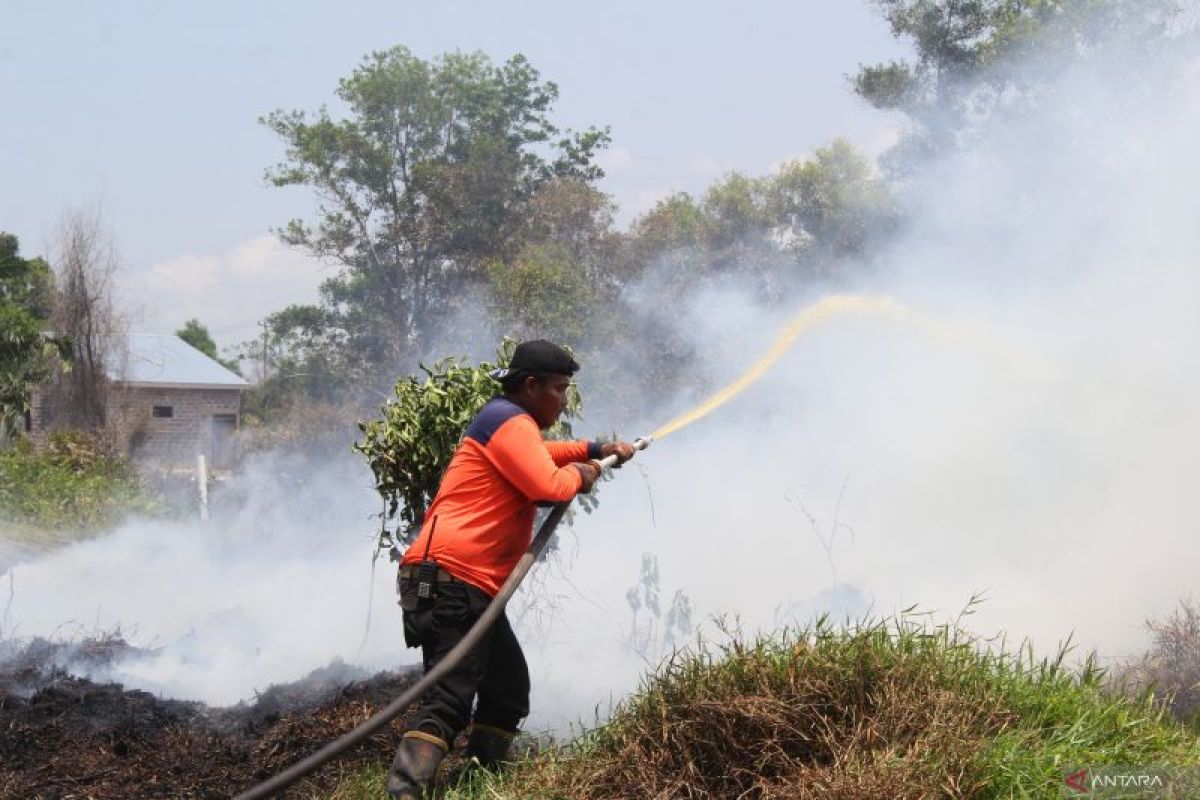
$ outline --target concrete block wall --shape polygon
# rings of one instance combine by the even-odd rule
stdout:
[[[212,435],[212,419],[214,415],[238,415],[240,410],[240,391],[236,389],[212,389],[114,386],[108,393],[106,409],[106,423],[117,436],[118,443],[134,458],[170,466],[195,467],[197,454],[204,453],[210,460],[213,456]],[[35,390],[32,396],[29,437],[38,446],[46,444],[48,419],[46,405],[41,394]],[[170,406],[173,415],[169,418],[153,417],[154,406]]]
[[[107,419],[125,429],[131,457],[167,465],[194,466],[198,453],[212,458],[212,417],[217,414],[238,415],[240,407],[240,394],[239,390],[141,387],[110,393]],[[153,410],[156,405],[172,408],[172,417],[154,417]]]

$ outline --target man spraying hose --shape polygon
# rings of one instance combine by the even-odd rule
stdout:
[[[406,644],[422,648],[424,669],[429,672],[463,637],[486,608],[529,545],[536,504],[563,502],[591,489],[601,470],[593,460],[615,455],[620,465],[636,452],[630,443],[560,442],[542,440],[540,431],[552,426],[564,410],[571,377],[580,367],[566,350],[549,342],[538,340],[518,344],[508,367],[494,373],[504,393],[490,400],[470,424],[445,473],[419,533],[403,557],[398,575]],[[529,712],[529,676],[524,656],[506,617],[502,615],[473,650],[429,691],[411,720],[390,768],[386,789],[392,798],[419,798],[433,782],[439,765],[457,734],[471,724],[467,754],[489,768],[503,762],[519,723]]]

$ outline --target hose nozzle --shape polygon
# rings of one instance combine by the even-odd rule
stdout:
[[[630,444],[637,450],[644,450],[649,447],[653,440],[652,434],[647,436],[639,437],[633,440]],[[617,456],[614,454],[599,460],[600,466],[604,468],[611,468],[617,463]]]

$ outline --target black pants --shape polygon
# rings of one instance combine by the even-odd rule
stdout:
[[[475,647],[428,692],[408,726],[408,730],[421,730],[438,736],[451,745],[458,733],[471,721],[514,732],[529,710],[530,679],[524,655],[506,616],[502,614]],[[421,646],[425,672],[431,670],[461,640],[491,602],[491,597],[476,587],[460,581],[436,583],[436,596],[403,613],[405,639],[409,647]],[[410,589],[406,580],[400,580],[402,598]]]

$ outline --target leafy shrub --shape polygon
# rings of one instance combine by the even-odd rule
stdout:
[[[53,530],[94,531],[110,527],[131,513],[155,513],[159,505],[144,489],[136,471],[125,461],[106,452],[95,437],[83,433],[69,432],[52,434],[44,451],[38,452],[25,440],[0,455],[0,516],[11,521]]]
[[[431,367],[420,365],[425,377],[409,376],[400,379],[395,386],[395,398],[380,408],[380,419],[359,423],[364,438],[354,448],[365,456],[375,477],[376,488],[384,502],[381,546],[410,542],[419,531],[425,511],[434,498],[439,483],[470,421],[488,401],[499,392],[499,384],[488,373],[510,361],[515,342],[506,338],[497,352],[497,363],[482,362],[474,366],[463,364],[460,359],[444,358]],[[571,387],[564,418],[578,417],[583,406],[577,388]],[[547,433],[550,438],[572,438],[570,423],[562,419]]]

